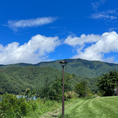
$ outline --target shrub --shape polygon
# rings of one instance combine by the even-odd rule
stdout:
[[[0,118],[22,118],[20,117],[25,116],[32,111],[36,110],[37,107],[36,106],[35,102],[30,101],[26,101],[26,99],[24,98],[18,98],[14,95],[8,94],[6,94],[2,96],[2,100],[0,104]]]
[[[73,91],[68,91],[67,93],[66,91],[64,95],[65,99],[66,100],[77,97],[77,93],[76,93]]]

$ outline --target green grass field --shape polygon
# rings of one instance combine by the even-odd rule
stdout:
[[[65,108],[65,118],[118,118],[118,97],[96,97],[98,98],[86,99],[78,99],[72,100],[66,103]],[[48,110],[47,110],[43,113],[41,115],[37,115],[37,113],[33,114],[33,116],[29,117],[26,118],[59,118],[60,114],[61,114],[61,110],[60,105],[57,105],[57,107],[55,107],[52,105],[51,107],[50,105],[50,109],[52,106],[53,108],[54,109],[49,111],[49,108],[47,105],[48,109]]]
[[[88,99],[89,100],[78,99],[75,103],[71,103],[73,104],[65,110],[66,118],[118,118],[118,97],[99,97],[98,98]]]

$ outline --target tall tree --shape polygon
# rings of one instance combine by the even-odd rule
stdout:
[[[118,87],[117,88],[118,84],[118,72],[110,72],[106,74],[105,74],[99,78],[98,82],[97,86],[98,85],[99,90],[102,94],[104,96],[110,96],[115,95],[115,91]]]

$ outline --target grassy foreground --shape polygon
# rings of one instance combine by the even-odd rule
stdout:
[[[65,106],[65,118],[118,118],[118,97],[96,97],[98,98],[86,99],[77,99],[69,101]],[[62,118],[60,117],[59,117],[61,113],[60,105],[61,107],[60,103],[59,105],[53,106],[54,105],[47,107],[49,106],[45,106],[46,109],[46,107],[48,108],[45,112],[40,115],[38,115],[38,111],[31,116],[32,117],[26,117],[29,118],[55,118],[53,117],[58,118]],[[53,110],[48,110],[51,108]]]
[[[80,99],[79,99],[69,107],[68,107],[65,112],[66,116],[65,114],[66,117],[64,118],[118,118],[118,97],[98,97],[96,98],[86,100]]]

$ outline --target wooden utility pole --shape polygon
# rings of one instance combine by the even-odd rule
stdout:
[[[60,61],[60,63],[62,66],[62,118],[64,118],[64,68],[67,63],[66,61]]]

